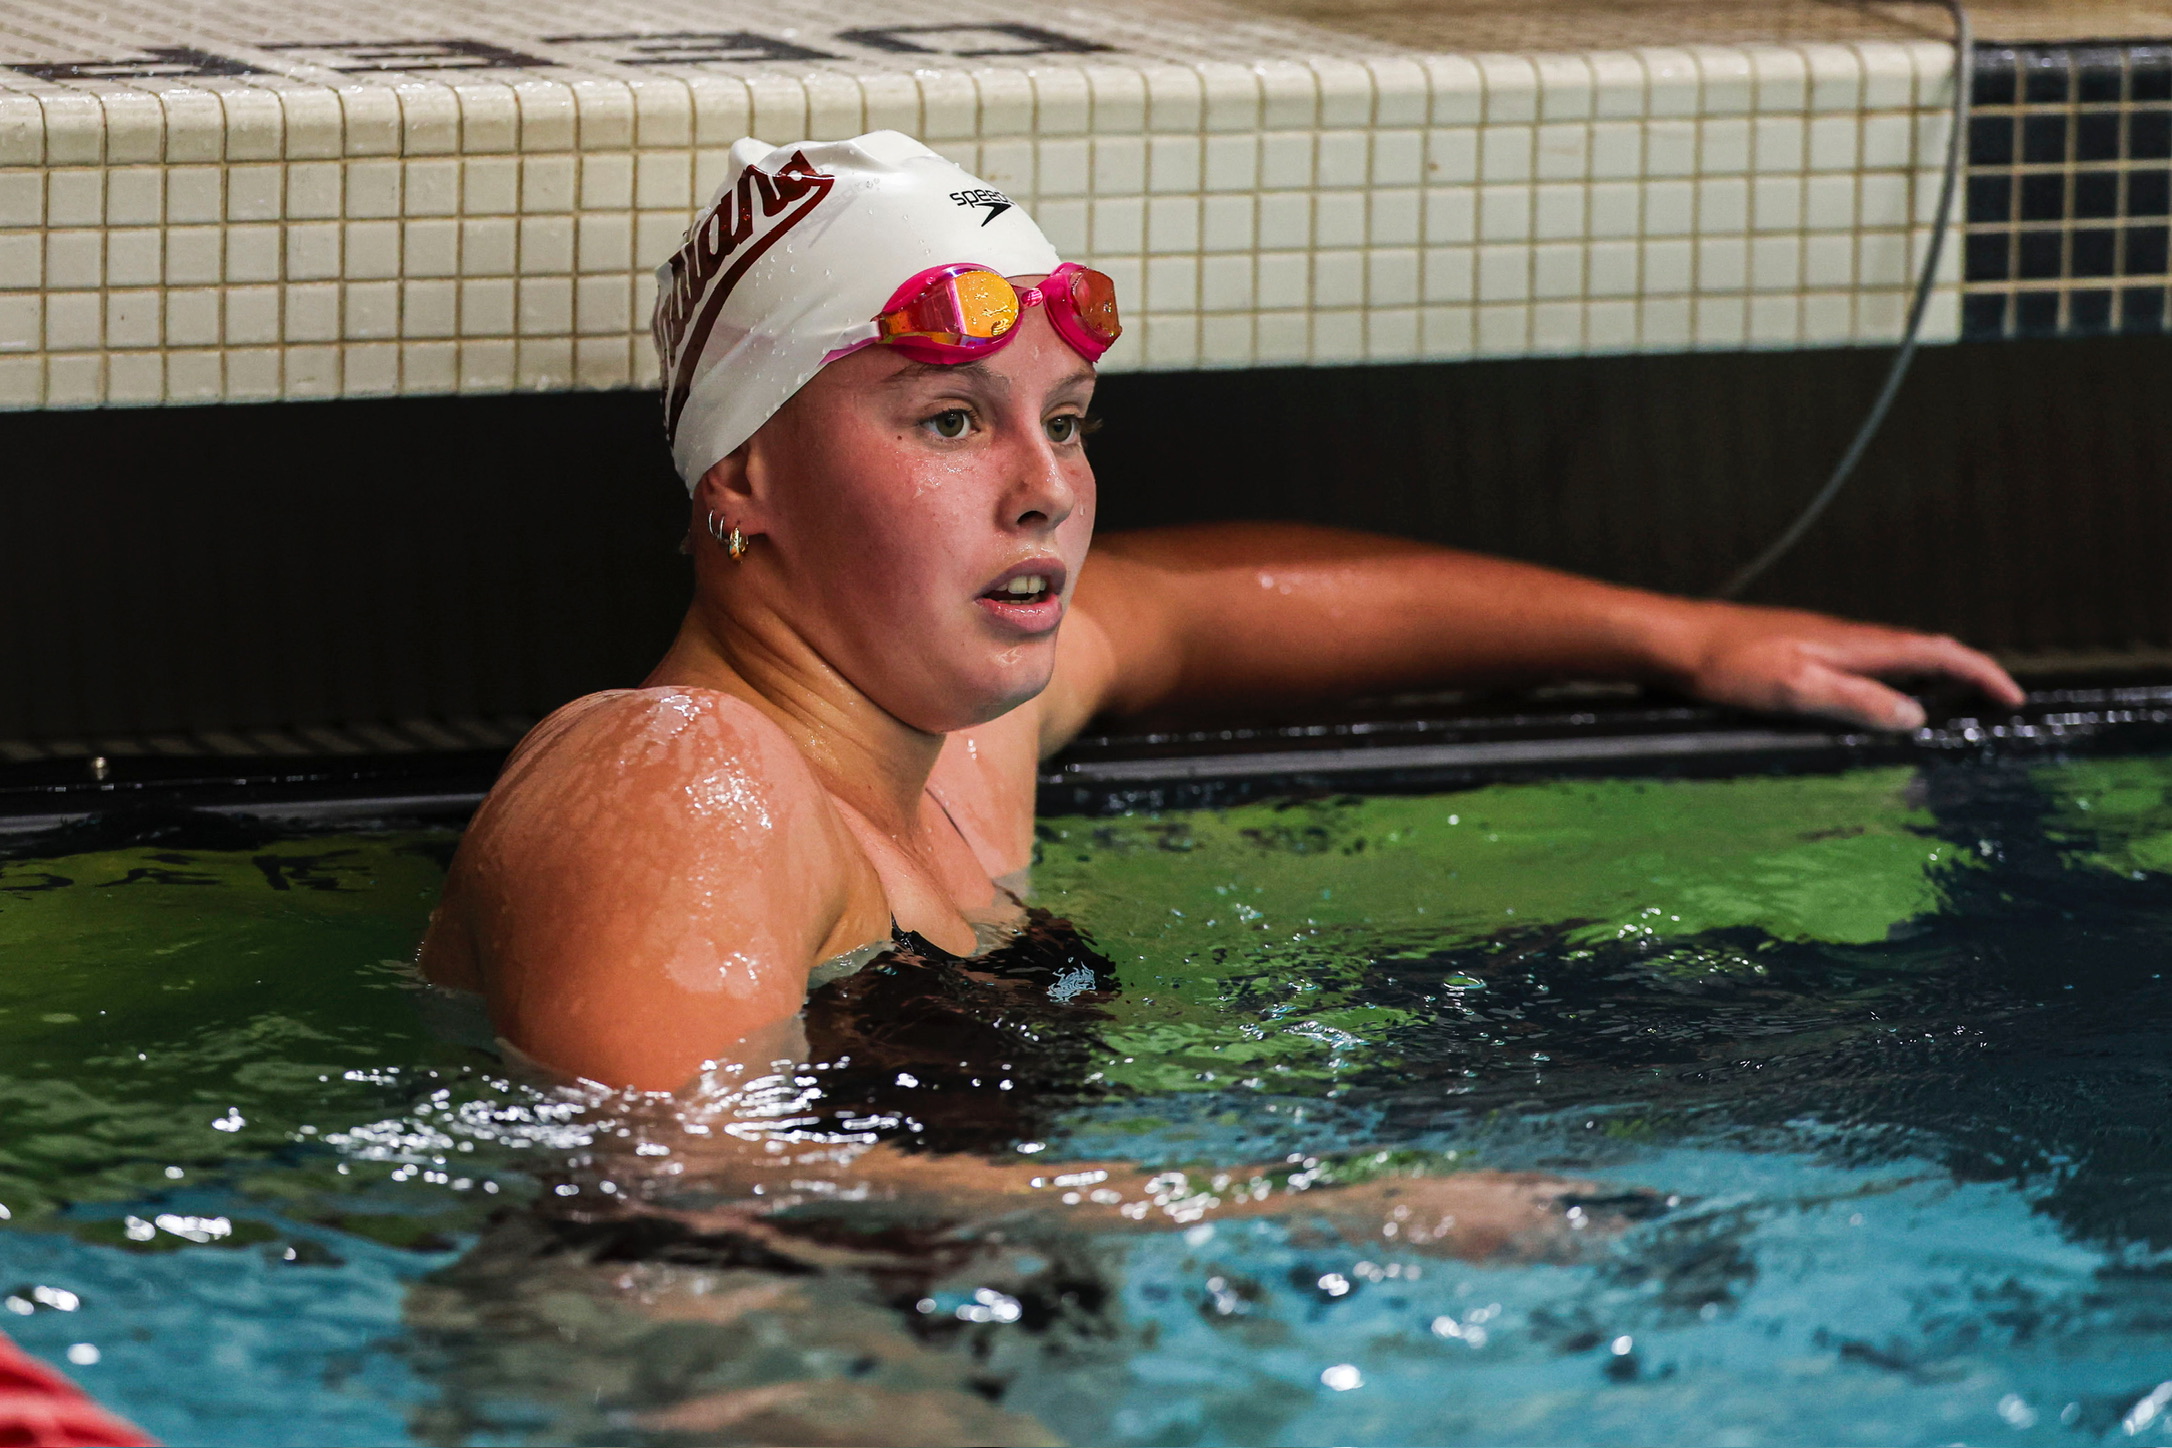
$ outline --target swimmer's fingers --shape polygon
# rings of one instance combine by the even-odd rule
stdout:
[[[1812,715],[1870,729],[1909,730],[1924,724],[1921,706],[1878,679],[1934,675],[1975,687],[1999,705],[2018,705],[2025,695],[1995,661],[1953,639],[1848,623],[1813,614],[1773,610],[1728,608],[1718,613],[1689,687],[1710,701],[1761,710]]]
[[[1950,638],[1865,629],[1847,629],[1835,637],[1820,638],[1805,644],[1798,668],[1785,685],[1790,709],[1874,729],[1908,731],[1924,725],[1925,711],[1915,700],[1873,677],[1931,676],[1949,678],[1974,687],[1996,703],[2010,707],[2021,703],[2025,695],[2001,667],[1988,657]]]
[[[1851,628],[1838,638],[1818,640],[1811,648],[1829,664],[1848,671],[1885,676],[1919,675],[1943,677],[1974,687],[1990,700],[2009,709],[2025,701],[2025,692],[1996,660],[1949,637],[1884,630]]]
[[[1923,726],[1927,716],[1918,701],[1874,679],[1819,663],[1810,663],[1790,687],[1790,710],[1874,730],[1909,731]]]
[[[1707,701],[1766,712],[1816,716],[1871,730],[1904,730],[1919,727],[1925,719],[1921,707],[1899,691],[1844,666],[1836,666],[1797,638],[1782,636],[1757,639],[1719,652],[1693,680],[1692,691]]]

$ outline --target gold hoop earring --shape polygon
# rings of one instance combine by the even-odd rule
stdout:
[[[710,510],[707,514],[707,527],[713,538],[726,549],[729,556],[736,562],[742,559],[748,548],[748,541],[738,526],[731,527],[728,535],[714,513]]]

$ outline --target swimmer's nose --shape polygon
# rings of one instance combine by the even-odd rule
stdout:
[[[1004,501],[1005,526],[1023,531],[1048,532],[1061,525],[1078,506],[1078,491],[1054,444],[1045,438],[1024,444],[1017,459],[1014,485]]]

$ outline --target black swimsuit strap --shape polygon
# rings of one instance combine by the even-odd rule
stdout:
[[[956,963],[974,958],[957,954],[937,945],[915,932],[902,929],[892,916],[891,943],[895,950],[921,958],[932,964]],[[945,803],[930,786],[925,791],[970,850],[970,843]],[[1025,902],[1013,891],[998,882],[991,881],[1002,894],[1021,910],[1026,908]]]
[[[969,958],[947,950],[914,931],[905,930],[892,917],[891,946],[896,952],[913,956],[930,964],[941,965],[961,962]]]

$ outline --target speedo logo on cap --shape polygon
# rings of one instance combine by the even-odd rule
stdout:
[[[952,192],[949,197],[958,207],[984,207],[986,212],[980,224],[984,226],[996,217],[1011,208],[1015,204],[1003,193],[994,189],[979,188]]]
[[[748,165],[731,188],[698,220],[668,264],[670,275],[654,313],[653,333],[660,354],[666,359],[665,428],[667,439],[673,436],[701,355],[719,314],[741,276],[767,249],[815,208],[835,184],[835,177],[815,170],[800,151],[773,175]]]

